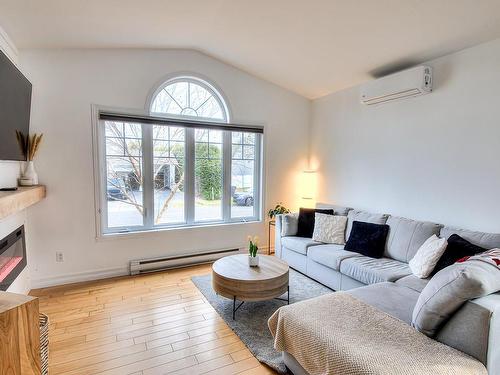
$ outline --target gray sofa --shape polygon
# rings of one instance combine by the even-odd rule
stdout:
[[[282,215],[276,217],[275,255],[286,261],[292,268],[333,289],[345,291],[410,325],[413,309],[421,292],[429,280],[420,279],[412,274],[408,264],[424,241],[434,234],[447,238],[452,234],[456,233],[474,244],[487,248],[500,248],[500,234],[494,234],[470,231],[428,222],[419,221],[383,214],[377,214],[334,205],[318,204],[318,208],[333,208],[335,215],[347,215],[346,241],[349,237],[353,221],[361,221],[389,225],[390,229],[383,258],[379,259],[369,258],[358,253],[344,250],[342,245],[333,245],[316,242],[311,239],[294,236],[282,236]],[[480,361],[487,367],[489,374],[500,375],[500,293],[468,301],[440,330],[434,339],[468,354]],[[289,353],[283,353],[283,357],[288,367],[297,375],[306,373]]]

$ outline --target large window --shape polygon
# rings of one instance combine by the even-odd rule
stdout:
[[[262,127],[230,124],[226,105],[220,94],[208,83],[192,77],[179,77],[166,83],[152,96],[149,115],[138,115],[100,110],[96,127],[100,179],[99,220],[102,234],[135,231],[140,231],[170,227],[259,220],[261,216],[260,201]]]

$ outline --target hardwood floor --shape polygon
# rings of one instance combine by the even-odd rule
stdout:
[[[109,375],[204,374],[275,374],[272,370],[258,362],[239,339],[218,315],[190,280],[191,276],[210,273],[210,264],[139,276],[126,277],[34,290],[30,294],[40,298],[40,311],[48,315],[50,319],[50,374],[80,375],[97,374]]]

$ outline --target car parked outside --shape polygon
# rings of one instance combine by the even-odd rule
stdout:
[[[125,184],[123,180],[119,178],[112,178],[107,180],[107,199],[110,200],[124,200],[127,198],[124,194],[125,188],[126,190]]]
[[[238,206],[253,206],[254,202],[253,192],[254,191],[250,190],[246,192],[236,192],[236,189],[232,189],[232,194],[233,202]]]

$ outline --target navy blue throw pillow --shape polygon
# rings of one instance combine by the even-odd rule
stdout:
[[[345,246],[345,250],[356,252],[369,257],[376,258],[381,258],[384,253],[386,243],[386,239],[389,232],[389,226],[385,224],[376,224],[358,221],[354,221],[349,238]]]
[[[320,209],[304,208],[300,208],[299,212],[297,236],[300,237],[305,237],[312,238],[313,233],[315,224],[315,213],[320,213],[332,215],[334,214],[334,209]]]
[[[464,257],[468,256],[472,256],[483,252],[490,249],[483,248],[479,246],[473,244],[463,238],[457,234],[453,234],[447,240],[448,244],[445,251],[437,263],[431,275],[432,276],[441,270],[453,264],[458,260]]]

